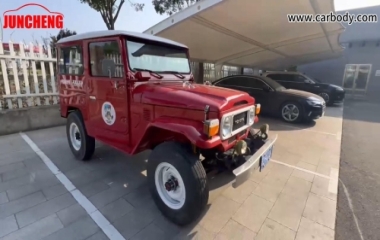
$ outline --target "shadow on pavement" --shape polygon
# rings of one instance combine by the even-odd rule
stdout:
[[[348,120],[363,121],[369,122],[380,123],[380,101],[372,101],[360,100],[356,99],[358,100],[346,100],[344,105],[344,109],[343,116],[344,120]]]
[[[259,116],[259,122],[255,124],[254,129],[258,128],[262,125],[264,124],[268,124],[269,126],[269,130],[278,131],[290,131],[295,130],[306,129],[314,127],[316,123],[315,121],[312,121],[308,123],[295,123],[291,124],[280,120],[281,119],[272,118],[265,116]]]

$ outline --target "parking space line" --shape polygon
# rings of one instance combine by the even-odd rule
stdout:
[[[271,163],[272,162],[286,166],[292,168],[308,173],[321,177],[331,180],[332,178],[329,176],[325,175],[312,171],[302,168],[292,165],[282,162],[277,160],[271,159]]]
[[[338,176],[339,174],[338,169],[334,168],[331,168],[330,171],[330,179],[328,189],[330,193],[332,193],[337,194],[338,188]]]
[[[341,140],[342,132],[338,132],[336,136],[337,140]]]
[[[76,200],[86,211],[89,215],[94,221],[102,230],[107,236],[110,240],[126,240],[120,233],[104,216],[91,202],[87,199],[57,167],[38,147],[26,134],[21,132],[20,135],[24,140],[31,148],[41,159],[46,165],[50,170],[65,187],[72,195]]]
[[[341,179],[338,180],[341,182],[343,189],[344,192],[347,198],[348,204],[352,214],[355,224],[361,240],[365,240],[364,239],[359,223],[359,222],[356,215],[354,211],[353,203],[347,188]]]
[[[336,136],[340,133],[331,133],[327,132],[319,131],[308,129],[298,127],[294,126],[292,126],[285,124],[277,124],[277,125],[286,127],[290,128],[295,129],[306,131],[308,131],[321,134],[329,135],[334,136]]]

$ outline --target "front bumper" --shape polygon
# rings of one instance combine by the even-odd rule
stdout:
[[[274,138],[269,138],[265,141],[261,140],[256,140],[252,141],[249,145],[250,149],[257,149],[253,154],[251,155],[244,156],[245,160],[245,163],[244,163],[232,171],[235,176],[235,180],[232,184],[233,187],[236,188],[249,179],[252,174],[254,170],[261,167],[261,157],[273,146],[277,139],[277,135],[276,134]],[[257,144],[261,145],[258,149],[257,148]],[[256,144],[256,147],[252,145]]]
[[[340,103],[344,101],[345,96],[345,92],[343,91],[338,91],[340,92],[336,92],[332,94],[331,99],[331,103]]]
[[[305,108],[305,112],[304,114],[306,115],[305,118],[310,119],[317,119],[323,116],[324,116],[324,111],[325,113],[326,106],[319,105],[321,106],[309,106]]]

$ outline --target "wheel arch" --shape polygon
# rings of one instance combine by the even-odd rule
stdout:
[[[83,118],[83,115],[81,109],[77,107],[71,106],[67,106],[63,108],[61,108],[61,117],[66,118],[67,118],[70,113],[74,111],[79,111]]]
[[[150,124],[149,124],[141,138],[137,143],[133,150],[132,149],[132,154],[135,154],[144,150],[148,149],[152,149],[159,144],[165,141],[175,140],[179,142],[186,143],[202,148],[208,149],[216,146],[220,143],[217,141],[211,141],[201,134],[203,125],[201,121],[188,120],[172,118],[164,118],[157,119]]]

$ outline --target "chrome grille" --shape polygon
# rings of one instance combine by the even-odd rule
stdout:
[[[248,112],[244,112],[237,114],[233,116],[233,120],[232,131],[236,130],[246,125],[247,123],[247,116]]]

